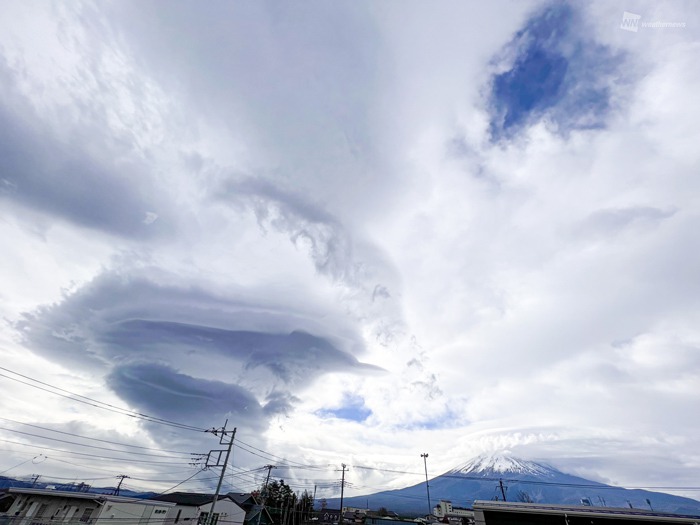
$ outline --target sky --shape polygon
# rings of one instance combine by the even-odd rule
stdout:
[[[695,487],[700,466],[700,247],[700,99],[700,14],[694,2],[595,1],[587,2],[410,2],[71,1],[0,2],[0,413],[0,474],[114,484],[123,473],[125,488],[210,490],[218,470],[196,467],[198,455],[223,446],[206,428],[238,429],[225,489],[248,492],[262,484],[268,464],[297,490],[317,488],[319,497],[337,496],[341,465],[347,465],[348,496],[411,485],[455,467],[482,453],[500,452],[548,463],[566,472],[617,485]],[[699,498],[699,491],[676,489],[677,493]]]

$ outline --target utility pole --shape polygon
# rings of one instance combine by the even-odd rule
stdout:
[[[499,484],[503,499],[504,502],[507,501],[504,487],[502,479],[499,479]]]
[[[343,510],[344,488],[344,479],[346,467],[346,464],[343,463],[342,466],[341,489],[340,508],[339,525],[343,525]]]
[[[432,508],[430,498],[429,486],[427,468],[427,459],[429,455],[428,453],[422,453],[421,456],[424,460],[425,475],[426,481],[426,486],[428,505],[429,510],[428,515],[429,516],[433,515],[432,514]]]
[[[120,479],[119,480],[118,484],[113,493],[113,495],[119,495],[120,489],[124,479],[127,478],[127,479],[131,478],[127,475],[122,475],[119,475],[115,477]]]
[[[214,512],[228,463],[232,448],[236,432],[236,427],[231,431],[227,431],[226,426],[229,420],[226,420],[224,426],[220,429],[213,428],[205,431],[211,433],[220,438],[220,444],[228,445],[226,450],[214,450],[210,451],[207,461],[206,466],[209,467],[221,466],[222,469],[210,511],[209,519],[207,520],[209,525],[215,525]],[[215,463],[209,463],[213,453],[217,454]],[[222,465],[220,464],[221,454],[225,451],[225,458]],[[230,433],[230,440],[227,440]]]
[[[33,475],[31,479],[32,484],[31,486],[32,488],[36,485],[38,480],[41,476],[42,475],[35,474],[37,475]]]
[[[260,510],[258,514],[257,525],[260,525],[261,518],[262,514],[265,509],[265,500],[267,492],[267,489],[272,469],[277,468],[276,466],[272,465],[267,465],[263,468],[268,468],[268,472],[264,487],[261,496],[262,501],[262,505]]]

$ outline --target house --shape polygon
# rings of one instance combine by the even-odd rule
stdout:
[[[314,521],[316,521],[324,525],[331,525],[339,522],[341,513],[341,509],[335,509],[323,508],[320,510],[314,511],[313,514]]]
[[[186,492],[175,492],[156,496],[150,499],[157,501],[166,502],[175,505],[168,510],[167,518],[168,525],[218,525],[244,525],[246,518],[246,511],[240,506],[228,495],[219,495],[214,506],[214,518],[212,524],[208,521],[215,495]]]
[[[8,493],[16,498],[6,513],[13,525],[106,525],[117,523],[124,525],[164,525],[169,508],[174,504],[161,502],[132,498],[91,493],[25,488],[9,488]]]
[[[274,522],[268,510],[258,503],[254,495],[249,493],[229,493],[226,495],[246,511],[245,525],[270,525]]]
[[[475,501],[473,506],[476,525],[700,525],[700,516],[690,516],[662,513],[637,509],[567,505],[523,503],[496,501]]]

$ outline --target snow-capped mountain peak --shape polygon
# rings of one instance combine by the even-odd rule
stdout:
[[[450,471],[450,473],[484,477],[489,476],[509,474],[545,476],[550,476],[558,472],[551,467],[531,461],[521,459],[513,457],[504,453],[496,453],[494,454],[483,454],[471,460],[465,464]]]

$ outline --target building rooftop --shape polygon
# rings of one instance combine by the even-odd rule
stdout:
[[[175,493],[163,494],[154,496],[150,499],[157,501],[168,502],[175,504],[186,506],[200,506],[212,502],[214,499],[214,494],[207,494],[187,492],[173,492]],[[220,494],[217,501],[224,499],[232,499],[228,494]]]
[[[695,516],[655,512],[650,510],[612,507],[596,507],[580,505],[568,505],[491,501],[484,501],[476,500],[473,506],[474,511],[513,512],[539,514],[564,514],[572,516],[592,516],[653,521],[666,521],[671,520],[678,523],[685,523],[700,524],[700,516]]]
[[[65,491],[46,489],[18,488],[9,488],[8,492],[12,494],[31,494],[36,495],[88,500],[137,503],[148,505],[162,505],[171,506],[175,504],[169,504],[165,501],[154,501],[153,498],[149,499],[144,499],[104,494],[97,493],[83,492]]]

